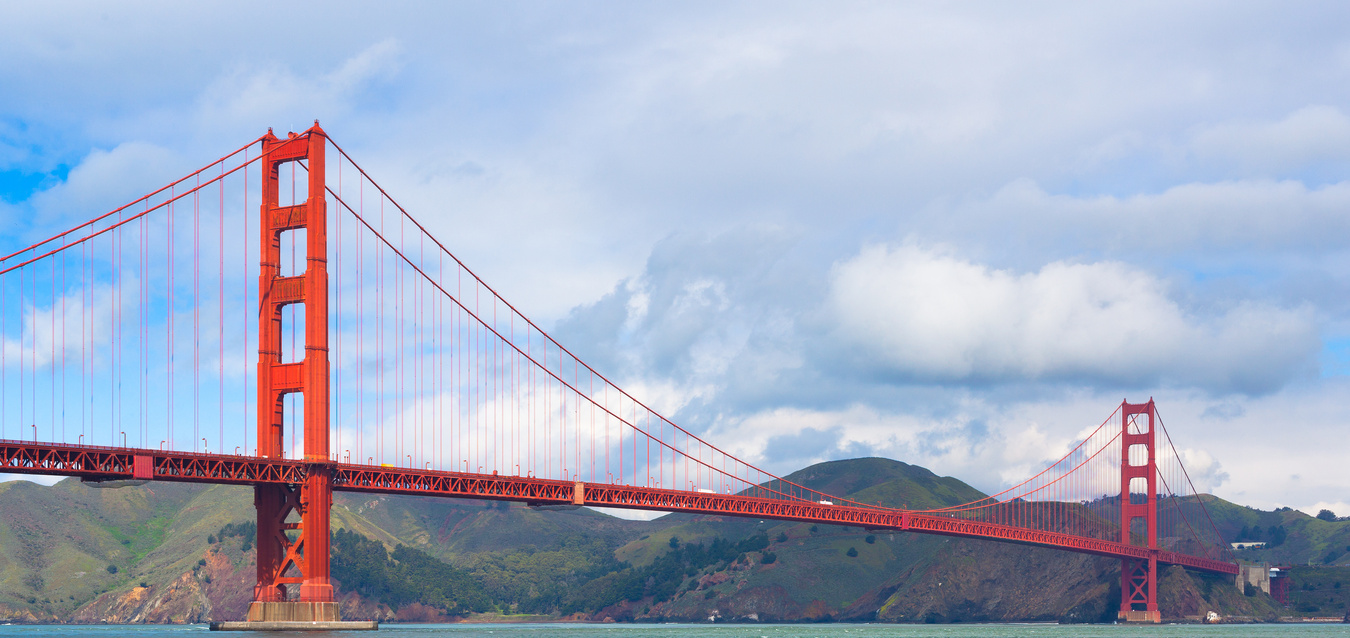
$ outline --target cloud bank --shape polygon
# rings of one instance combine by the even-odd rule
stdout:
[[[855,348],[860,364],[896,377],[929,382],[1048,381],[1134,388],[1162,385],[1201,388],[1220,394],[1230,392],[1257,393],[1273,391],[1297,376],[1312,373],[1319,343],[1316,321],[1310,309],[1286,309],[1248,301],[1207,317],[1188,313],[1170,296],[1163,281],[1120,262],[1074,263],[1052,262],[1031,273],[1013,273],[914,246],[870,246],[833,269],[829,304],[839,339]]]
[[[267,130],[301,130],[316,118],[468,264],[595,366],[690,427],[785,472],[812,460],[876,453],[926,465],[992,490],[1036,465],[1125,398],[1157,397],[1196,467],[1220,493],[1259,506],[1344,503],[1343,455],[1325,445],[1346,422],[1344,344],[1350,342],[1350,122],[1350,47],[1342,32],[1350,11],[1344,3],[948,5],[755,3],[508,5],[271,5],[245,2],[222,6],[15,5],[0,28],[0,81],[0,193],[0,247],[20,245],[42,229],[105,211]],[[257,29],[258,17],[305,29]]]

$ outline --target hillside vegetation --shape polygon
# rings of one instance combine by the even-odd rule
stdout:
[[[1113,621],[1119,598],[1118,561],[1077,554],[1001,543],[766,520],[673,514],[648,522],[621,520],[587,509],[543,511],[512,503],[337,493],[333,510],[333,572],[346,617],[434,621],[479,614],[535,614],[540,617],[653,621],[857,621],[912,622],[1055,620],[1075,622]],[[195,622],[243,618],[255,582],[251,492],[247,488],[164,483],[118,489],[94,489],[70,478],[50,488],[24,482],[0,484],[0,618],[22,622]],[[929,509],[971,501],[983,495],[961,481],[901,462],[871,458],[817,464],[785,477],[810,488],[864,502]],[[1344,541],[1350,523],[1318,520],[1292,511],[1260,512],[1209,497],[1210,510],[1225,534],[1284,526],[1284,543],[1265,551],[1287,562],[1321,561]],[[1223,615],[1268,619],[1300,611],[1281,608],[1263,594],[1247,596],[1227,579],[1171,569],[1163,572],[1159,595],[1166,618],[1194,617],[1213,610]],[[1332,580],[1310,584],[1308,597],[1323,614],[1339,607],[1325,600],[1340,595]]]

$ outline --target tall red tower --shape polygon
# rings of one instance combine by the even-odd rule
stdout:
[[[1157,471],[1155,449],[1155,402],[1151,399],[1145,404],[1122,403],[1122,430],[1120,542],[1129,545],[1136,544],[1132,532],[1133,522],[1143,520],[1145,546],[1150,551],[1147,559],[1123,558],[1121,568],[1121,607],[1118,619],[1134,622],[1161,622],[1157,601]],[[1134,494],[1143,489],[1142,502],[1134,503]],[[1146,425],[1144,419],[1131,419],[1141,415],[1146,416]]]
[[[285,395],[295,393],[303,395],[303,446],[307,480],[299,485],[256,485],[254,498],[258,517],[256,598],[249,611],[249,621],[335,621],[339,618],[329,577],[329,518],[331,503],[331,473],[329,446],[328,288],[325,183],[326,135],[316,122],[310,130],[281,140],[270,133],[263,138],[262,179],[258,382],[258,456],[273,458],[286,457],[283,402]],[[283,307],[296,303],[304,306],[304,359],[284,363],[282,345]],[[282,164],[301,161],[308,176],[307,200],[302,203],[282,207],[279,202],[279,175]],[[281,277],[281,243],[283,232],[305,230],[305,272]]]

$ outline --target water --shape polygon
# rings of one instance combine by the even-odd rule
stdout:
[[[869,625],[847,624],[787,625],[651,625],[579,624],[403,625],[383,625],[379,632],[320,632],[216,633],[212,636],[250,636],[274,638],[358,638],[362,636],[378,636],[392,638],[782,638],[1187,638],[1350,638],[1350,625],[1289,624],[1279,625],[1171,625],[1149,626],[1015,624],[927,625]],[[149,626],[12,626],[0,626],[0,638],[167,638],[197,636],[205,637],[205,625]]]

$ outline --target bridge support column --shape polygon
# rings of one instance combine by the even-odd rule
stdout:
[[[1128,545],[1142,545],[1150,550],[1148,559],[1122,559],[1121,572],[1121,607],[1117,618],[1129,622],[1161,622],[1157,601],[1157,471],[1155,449],[1155,405],[1151,398],[1146,404],[1122,403],[1122,440],[1120,514],[1121,542]],[[1137,538],[1133,530],[1135,521],[1142,521],[1141,535]]]
[[[258,517],[257,548],[257,584],[247,623],[263,623],[258,628],[276,628],[277,623],[327,623],[327,629],[340,622],[338,605],[334,601],[329,569],[329,518],[332,499],[329,430],[328,287],[325,182],[326,135],[317,124],[305,133],[279,140],[269,132],[263,139],[261,224],[258,386],[258,455],[271,458],[286,457],[284,399],[287,394],[303,395],[303,450],[307,478],[302,485],[255,485],[255,505]],[[305,308],[304,359],[283,363],[283,307],[301,303]],[[308,180],[307,201],[289,206],[279,205],[279,176],[281,164],[303,161]],[[306,272],[281,277],[281,237],[285,231],[305,230]]]
[[[1122,559],[1122,601],[1118,619],[1127,622],[1146,622],[1157,623],[1161,622],[1156,596],[1157,559],[1152,557],[1146,560],[1136,559]]]

